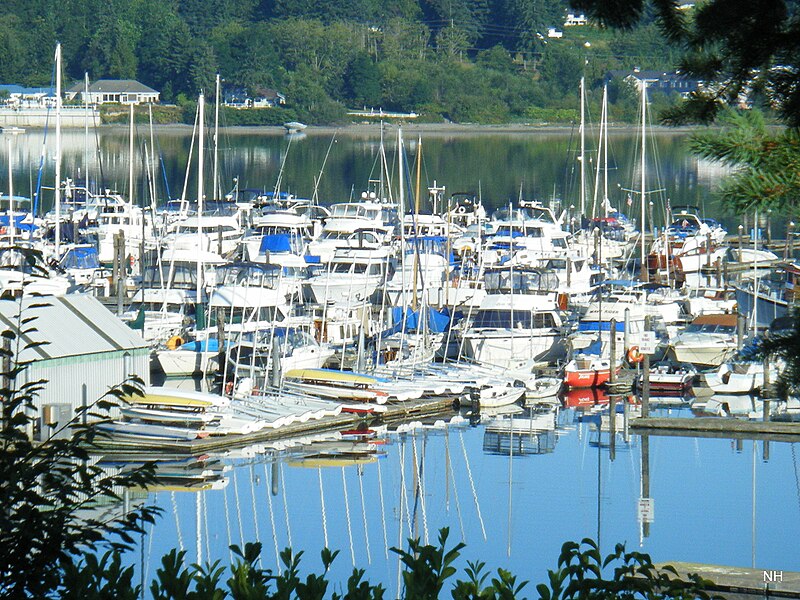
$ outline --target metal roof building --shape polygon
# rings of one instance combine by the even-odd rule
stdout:
[[[76,408],[90,405],[129,376],[136,374],[149,384],[149,346],[140,335],[121,321],[91,295],[69,295],[62,297],[51,296],[0,301],[0,331],[14,331],[20,341],[12,340],[11,347],[17,361],[31,361],[18,378],[18,384],[46,379],[45,387],[34,400],[38,413],[38,422],[32,433],[36,438],[46,438],[58,430],[52,423],[64,424],[74,416]]]

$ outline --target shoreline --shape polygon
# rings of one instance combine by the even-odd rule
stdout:
[[[489,124],[425,123],[405,122],[384,122],[384,131],[393,131],[402,126],[403,131],[428,134],[469,135],[494,134],[513,135],[536,133],[541,134],[561,134],[579,129],[579,124]],[[381,122],[361,122],[341,125],[310,125],[301,132],[289,134],[283,125],[256,125],[250,126],[244,125],[222,126],[219,128],[227,133],[240,134],[292,135],[298,138],[319,135],[331,135],[337,132],[351,134],[379,134],[381,127]],[[649,133],[655,134],[672,133],[686,133],[708,128],[702,125],[673,127],[657,125],[648,129]],[[609,133],[630,133],[641,129],[635,124],[608,124]],[[154,125],[155,130],[166,131],[172,130],[179,131],[193,130],[191,125],[177,123]],[[116,123],[101,125],[101,129],[129,129],[127,124]]]

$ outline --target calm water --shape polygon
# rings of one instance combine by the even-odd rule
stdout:
[[[404,132],[406,160],[416,166],[419,138],[422,142],[420,185],[423,202],[427,197],[426,188],[436,182],[450,193],[469,191],[480,195],[491,208],[519,198],[544,200],[559,198],[563,206],[580,206],[579,138],[577,130],[531,130],[523,132],[429,132],[416,130]],[[326,204],[360,196],[370,180],[380,178],[380,131],[377,125],[367,132],[317,131],[290,138],[276,128],[224,130],[219,135],[219,181],[223,192],[233,189],[236,177],[240,187],[273,191],[280,180],[280,190],[311,198],[317,182],[319,202]],[[673,206],[692,204],[735,227],[740,222],[713,199],[713,188],[723,171],[688,155],[685,148],[688,133],[661,129],[649,136],[646,151],[646,187],[656,223],[661,223],[667,198]],[[192,145],[190,128],[157,129],[152,135],[146,127],[138,126],[135,137],[134,184],[136,202],[150,204],[147,181],[152,177],[159,201],[184,194],[191,199],[197,198],[197,147],[193,151],[188,178],[186,167]],[[62,142],[62,177],[82,177],[88,165],[90,179],[127,195],[130,168],[128,130],[122,126],[86,133],[82,130],[65,130]],[[610,134],[608,164],[599,170],[596,135],[587,134],[586,151],[587,210],[593,203],[594,180],[603,181],[603,173],[607,173],[611,204],[626,210],[628,190],[633,190],[629,212],[635,217],[640,207],[641,172],[640,141],[635,130],[627,129]],[[30,130],[11,139],[15,193],[32,196],[41,172],[42,198],[45,207],[53,202],[55,139],[54,131]],[[397,187],[397,127],[386,126],[385,141],[390,177]],[[213,143],[209,140],[205,146],[206,196],[210,195],[213,166]],[[0,164],[7,165],[8,143],[0,143]],[[0,190],[7,190],[7,167],[0,169]],[[406,183],[406,189],[416,190],[415,174]],[[145,170],[145,155],[156,165]]]
[[[318,550],[326,545],[341,550],[332,577],[344,580],[354,564],[366,568],[370,579],[384,583],[393,598],[397,587],[397,557],[387,549],[411,534],[435,542],[438,527],[450,527],[450,545],[463,539],[467,544],[459,566],[479,558],[492,568],[503,567],[532,582],[544,581],[547,568],[554,568],[563,541],[599,537],[603,551],[610,552],[618,541],[651,554],[655,561],[689,561],[769,569],[800,570],[796,540],[800,534],[800,475],[796,444],[771,442],[767,461],[762,442],[655,437],[649,439],[650,485],[655,517],[646,536],[637,517],[637,501],[641,494],[642,439],[616,434],[615,459],[610,461],[609,432],[599,433],[591,420],[570,409],[560,412],[556,432],[515,437],[511,453],[507,437],[499,439],[481,424],[443,427],[389,435],[381,459],[348,467],[305,465],[289,452],[224,458],[233,468],[225,474],[230,481],[225,489],[205,492],[158,492],[147,497],[165,513],[142,547],[147,577],[152,576],[160,556],[175,545],[187,549],[187,560],[229,559],[228,543],[261,540],[266,567],[277,568],[277,551],[287,546],[305,550],[305,569],[319,568]]]

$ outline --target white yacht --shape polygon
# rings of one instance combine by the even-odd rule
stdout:
[[[303,284],[308,296],[318,303],[327,303],[331,302],[342,305],[366,302],[385,281],[387,275],[389,252],[387,247],[382,246],[375,249],[338,249],[328,265],[321,265],[313,275]]]
[[[670,351],[677,362],[685,362],[704,367],[718,367],[732,357],[737,350],[737,315],[733,314],[701,315],[694,319],[686,329],[670,340]]]
[[[556,303],[557,277],[550,272],[540,270],[516,268],[488,269],[485,275],[486,294],[481,303],[479,309],[463,334],[466,355],[480,364],[490,365],[514,371],[529,371],[538,363],[554,361],[564,356],[565,350],[561,318]]]

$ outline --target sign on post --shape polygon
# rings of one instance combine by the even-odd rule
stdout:
[[[651,331],[645,331],[641,333],[641,338],[639,346],[639,351],[644,354],[654,354],[656,350],[658,343],[655,332]]]

